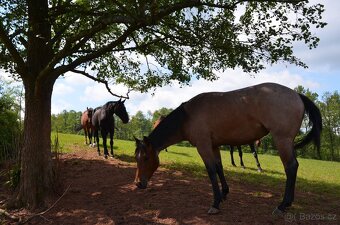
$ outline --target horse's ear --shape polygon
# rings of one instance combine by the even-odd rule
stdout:
[[[125,99],[121,102],[123,103],[127,100]]]
[[[88,106],[87,109],[88,111]]]

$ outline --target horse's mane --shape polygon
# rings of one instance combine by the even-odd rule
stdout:
[[[109,106],[109,105],[118,103],[115,101],[110,101],[106,103],[102,106],[103,109],[107,109]]]
[[[149,138],[152,144],[154,149],[159,149],[157,148],[162,147],[166,138],[170,137],[176,134],[181,128],[183,124],[183,123],[186,119],[187,115],[183,106],[183,102],[181,105],[174,110],[160,122],[158,126],[151,132],[148,138]]]

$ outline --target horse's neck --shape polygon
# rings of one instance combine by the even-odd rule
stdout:
[[[170,146],[184,140],[184,136],[183,136],[182,132],[178,131],[171,135],[165,136],[160,136],[156,134],[151,133],[149,137],[153,148],[155,151],[160,152],[160,151],[165,149]]]

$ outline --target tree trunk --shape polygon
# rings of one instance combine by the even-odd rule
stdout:
[[[24,82],[25,90],[25,109],[24,132],[24,145],[21,154],[21,170],[19,192],[17,196],[18,203],[29,208],[33,209],[44,206],[46,198],[50,190],[54,190],[51,185],[53,184],[51,156],[51,141],[50,137],[51,129],[51,98],[54,81],[45,81],[34,79]]]

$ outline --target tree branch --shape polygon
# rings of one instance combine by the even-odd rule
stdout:
[[[88,73],[87,72],[74,69],[69,71],[80,74],[85,76],[91,79],[100,83],[103,83],[105,86],[108,92],[112,95],[116,97],[121,98],[129,99],[129,93],[131,90],[129,89],[126,95],[127,96],[118,95],[113,93],[110,88],[108,84],[108,81],[101,79],[98,78],[93,76]]]
[[[2,25],[2,21],[0,24],[0,39],[8,50],[11,55],[13,60],[17,65],[17,71],[20,76],[25,69],[25,63],[23,59],[17,50],[14,45],[9,38],[8,34],[7,33]]]
[[[101,56],[111,51],[115,47],[122,43],[138,28],[134,27],[130,27],[132,28],[129,28],[118,38],[107,45],[101,48],[96,51],[86,55],[78,58],[71,62],[70,64],[61,66],[55,69],[56,74],[62,74],[74,69],[78,66],[83,63],[85,63]],[[51,63],[56,63],[58,62],[53,62],[57,59],[53,59]]]
[[[24,224],[28,222],[34,218],[38,216],[44,217],[43,216],[43,215],[52,209],[65,195],[68,191],[71,185],[72,184],[70,184],[61,196],[46,210],[39,213],[33,215],[28,218],[25,221],[17,223],[20,224]]]

